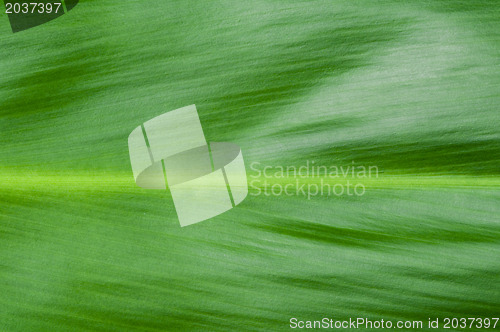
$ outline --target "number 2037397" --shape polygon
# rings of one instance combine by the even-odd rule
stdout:
[[[443,324],[444,322],[443,328],[451,328],[455,329],[460,328],[465,329],[465,328],[488,329],[492,329],[496,328],[499,318],[444,318]]]
[[[61,9],[62,3],[38,3],[34,2],[16,3],[11,3],[7,2],[5,8],[6,8],[5,13],[10,14],[45,14],[58,13]]]

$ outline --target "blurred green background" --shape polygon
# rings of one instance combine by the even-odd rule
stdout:
[[[487,1],[156,1],[87,0],[59,19],[14,35],[3,12],[0,16],[0,331],[47,331],[288,330],[291,316],[303,320],[356,318],[427,321],[428,317],[498,317],[500,313],[500,1]],[[143,190],[135,185],[128,156],[127,137],[136,126],[162,113],[195,103],[208,141],[231,141],[241,146],[247,167],[253,162],[269,165],[304,165],[308,159],[324,165],[377,165],[382,174],[368,185],[364,196],[319,197],[249,196],[240,206],[216,218],[181,229],[168,191]]]

